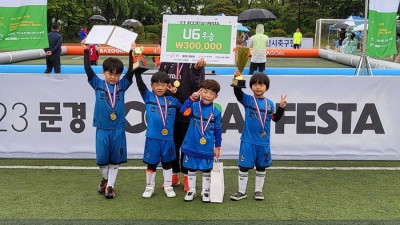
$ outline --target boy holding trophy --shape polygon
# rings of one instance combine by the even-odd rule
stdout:
[[[238,164],[239,169],[238,180],[238,191],[230,197],[233,200],[238,201],[247,197],[246,188],[247,190],[248,171],[255,166],[256,168],[254,200],[264,200],[263,189],[264,181],[266,173],[266,168],[272,164],[272,160],[270,148],[270,134],[271,120],[278,122],[283,114],[286,104],[286,96],[281,96],[280,105],[275,113],[275,105],[271,100],[264,97],[265,92],[269,89],[270,81],[267,75],[259,71],[250,78],[250,87],[254,95],[249,95],[244,93],[241,88],[234,86],[234,93],[237,99],[245,108],[245,119],[244,126],[241,138],[239,157]],[[235,78],[241,76],[241,72],[238,70],[234,73]]]

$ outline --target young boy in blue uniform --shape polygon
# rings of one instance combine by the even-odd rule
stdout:
[[[245,119],[243,131],[241,138],[239,157],[238,163],[239,169],[238,181],[239,189],[237,193],[233,194],[230,198],[237,201],[247,197],[246,191],[248,178],[248,171],[256,165],[255,186],[255,192],[254,196],[256,200],[264,200],[263,189],[264,181],[266,173],[266,168],[270,166],[272,163],[270,148],[270,124],[271,120],[278,122],[283,114],[286,103],[286,96],[281,96],[280,106],[274,114],[275,107],[272,101],[264,97],[264,93],[269,89],[270,82],[268,76],[261,72],[260,72],[253,75],[250,80],[250,86],[253,92],[253,96],[243,93],[241,88],[234,87],[234,93],[237,99],[245,108]],[[241,75],[239,71],[236,71],[234,75],[237,76]]]
[[[184,198],[185,201],[192,201],[196,196],[196,173],[199,169],[203,173],[202,186],[202,202],[210,202],[210,197],[209,193],[210,185],[210,173],[213,166],[213,160],[214,156],[218,158],[220,154],[221,144],[221,112],[218,108],[214,107],[213,101],[216,99],[220,90],[220,86],[216,80],[204,80],[201,84],[201,89],[197,92],[193,93],[185,102],[180,111],[186,116],[190,116],[190,122],[189,127],[184,139],[181,149],[184,153],[183,166],[188,169],[188,177],[189,189]],[[201,101],[196,101],[199,97]]]
[[[171,198],[176,196],[172,186],[172,162],[176,157],[175,145],[173,139],[174,119],[175,121],[176,110],[181,108],[182,105],[178,99],[172,96],[165,96],[166,90],[171,90],[170,79],[167,73],[159,71],[154,74],[151,79],[151,85],[152,91],[149,91],[144,83],[140,73],[135,72],[136,82],[141,95],[146,105],[146,116],[147,126],[145,147],[143,157],[143,162],[147,164],[146,177],[146,188],[142,196],[144,198],[150,198],[154,192],[156,172],[157,164],[161,161],[163,169],[164,181],[164,191],[167,197]]]
[[[120,59],[111,57],[106,59],[103,63],[103,72],[105,80],[99,78],[92,69],[90,64],[88,47],[83,39],[81,43],[84,49],[84,67],[88,78],[88,82],[95,91],[95,104],[93,120],[93,126],[96,127],[96,162],[103,177],[97,189],[99,193],[104,193],[106,198],[114,198],[115,194],[114,185],[118,174],[119,164],[127,162],[127,152],[125,130],[125,113],[124,96],[126,91],[132,83],[133,75],[132,66],[133,64],[130,56],[128,72],[120,79],[124,66]],[[132,50],[134,47],[134,43],[132,43]]]

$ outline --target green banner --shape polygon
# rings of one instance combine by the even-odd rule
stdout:
[[[368,31],[367,48],[367,55],[373,57],[383,57],[392,55],[397,54],[396,41],[396,12],[390,13],[384,13],[373,10],[370,10],[369,13]]]
[[[47,32],[47,5],[23,5],[25,6],[9,7],[0,6],[0,50],[12,50],[35,49],[45,48],[49,46]]]
[[[198,25],[176,24],[168,24],[168,30],[167,43],[166,48],[168,52],[178,52],[201,53],[228,54],[230,53],[231,42],[231,38],[232,26],[228,25]]]

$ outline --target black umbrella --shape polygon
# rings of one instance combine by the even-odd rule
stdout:
[[[99,15],[94,15],[90,17],[89,20],[98,21],[107,22],[107,21],[103,16]]]
[[[349,25],[344,23],[338,23],[336,24],[335,24],[331,27],[335,28],[344,29],[348,27],[349,27]]]
[[[125,20],[122,24],[122,26],[130,27],[143,26],[143,24],[139,21],[135,19],[129,19]]]
[[[396,26],[396,33],[399,34],[400,34],[400,26]]]
[[[244,11],[239,14],[238,18],[238,22],[247,22],[258,21],[262,22],[266,21],[275,20],[276,18],[276,16],[271,12],[265,9],[253,8],[255,9],[249,9]]]

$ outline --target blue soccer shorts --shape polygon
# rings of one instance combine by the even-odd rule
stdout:
[[[192,156],[190,156],[186,154],[184,154],[183,165],[183,167],[188,169],[195,170],[202,170],[200,171],[208,170],[212,170],[213,166],[213,159],[204,159]]]
[[[241,141],[240,148],[238,164],[240,167],[247,168],[253,168],[254,166],[261,167],[265,168],[271,166],[272,162],[272,159],[269,145],[267,146],[252,144],[245,142]]]
[[[115,164],[119,164],[127,162],[127,151],[126,140],[125,129],[106,129],[96,128],[96,163],[99,165]]]
[[[161,161],[161,162],[166,163],[173,161],[176,157],[176,153],[174,141],[172,140],[163,140],[150,138],[146,138],[144,151],[143,158],[143,162],[147,163],[148,164],[157,164]]]

